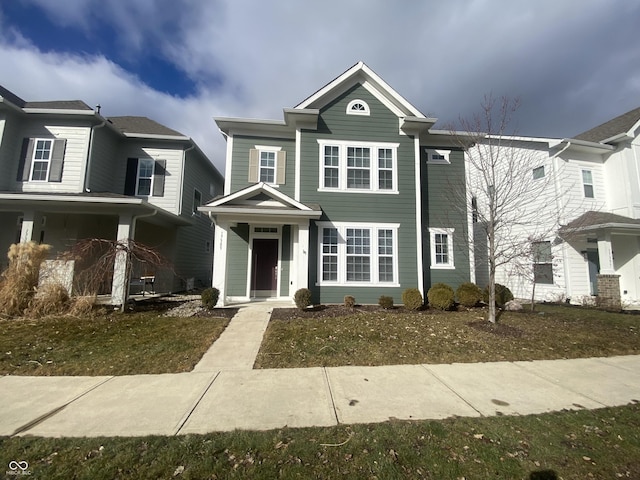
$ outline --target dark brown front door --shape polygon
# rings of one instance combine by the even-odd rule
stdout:
[[[253,242],[251,295],[261,297],[270,297],[277,296],[277,276],[278,254],[278,239],[254,239]]]

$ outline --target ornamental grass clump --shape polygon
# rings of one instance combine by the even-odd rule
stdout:
[[[0,278],[0,314],[11,317],[23,315],[25,311],[29,306],[37,288],[41,263],[46,259],[51,246],[44,244],[40,245],[35,242],[11,244],[8,254],[9,265]]]
[[[355,297],[354,297],[350,295],[346,295],[344,298],[344,305],[346,308],[353,309],[355,306],[356,302]]]
[[[29,308],[25,311],[25,315],[32,318],[37,318],[49,315],[58,315],[67,313],[71,309],[72,303],[71,299],[67,290],[61,283],[46,283],[38,288],[30,303]]]
[[[380,295],[378,302],[379,306],[383,308],[384,309],[392,309],[394,305],[393,299],[394,298],[390,296],[386,296],[382,295],[381,297]]]
[[[421,292],[416,288],[410,288],[403,291],[402,296],[402,300],[405,308],[412,310],[419,310],[423,305],[424,301]]]
[[[475,284],[471,282],[466,282],[461,284],[460,284],[456,291],[456,298],[460,304],[466,307],[473,307],[477,305],[483,298],[483,293],[481,289]]]
[[[435,283],[429,290],[427,294],[429,305],[440,310],[450,310],[454,305],[454,292],[453,288],[446,284],[442,283]]]

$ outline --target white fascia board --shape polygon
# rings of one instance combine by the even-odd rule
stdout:
[[[189,137],[181,135],[182,136],[170,135],[153,134],[135,133],[131,133],[123,132],[123,135],[128,138],[145,139],[169,140],[176,141],[190,141]]]
[[[567,148],[576,147],[583,150],[594,151],[598,153],[606,152],[615,150],[615,147],[611,145],[607,145],[600,143],[593,142],[568,138],[564,138],[560,140],[556,139],[548,145],[552,148],[562,145],[566,145]]]
[[[261,218],[268,216],[300,218],[319,218],[322,216],[322,212],[313,210],[302,211],[285,208],[280,209],[276,208],[256,208],[248,207],[202,206],[197,210],[217,215],[222,214],[227,215],[230,217],[236,217],[239,215],[253,215]]]
[[[362,71],[364,72],[388,94],[406,109],[412,113],[415,117],[422,118],[426,117],[409,102],[388,84],[365,64],[362,64]]]
[[[17,200],[40,201],[56,201],[82,203],[118,204],[129,205],[142,205],[146,204],[151,207],[156,208],[139,198],[134,197],[128,198],[102,197],[93,197],[55,194],[40,194],[10,193],[2,193],[0,196],[0,200]]]
[[[323,87],[294,107],[296,109],[303,109],[307,108],[316,101],[321,98],[330,91],[348,79],[363,67],[364,63],[360,61],[346,71],[335,79],[327,84]]]
[[[265,183],[257,183],[241,190],[237,191],[232,194],[211,202],[204,206],[208,208],[202,211],[210,211],[209,208],[220,207],[232,201],[246,197],[258,192],[262,191],[288,205],[301,211],[313,211],[311,208],[289,197],[278,190]],[[233,210],[238,210],[235,206]]]
[[[96,116],[95,111],[91,110],[84,110],[62,109],[34,108],[26,107],[22,109],[25,113],[36,114],[44,114],[67,115],[75,115],[92,116]]]

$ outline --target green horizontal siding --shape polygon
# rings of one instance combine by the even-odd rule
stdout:
[[[421,161],[423,166],[421,182],[424,192],[422,200],[423,226],[423,251],[425,278],[425,290],[435,283],[446,283],[455,289],[459,284],[470,281],[470,262],[468,232],[468,218],[466,197],[464,151],[456,150],[451,152],[449,165],[426,164],[425,146],[421,146]],[[453,249],[455,269],[431,269],[430,244],[429,228],[454,228]],[[438,148],[436,145],[428,148]]]
[[[249,248],[249,228],[248,224],[240,224],[236,227],[232,227],[229,232],[228,237],[226,273],[227,271],[227,291],[229,296],[245,296],[247,293],[247,272]]]
[[[259,145],[281,147],[286,153],[285,184],[278,186],[279,190],[285,194],[293,197],[295,186],[295,139],[279,139],[249,136],[235,135],[233,139],[232,166],[231,178],[226,180],[231,182],[231,192],[237,191],[251,184],[248,182],[249,166],[249,151]]]
[[[318,235],[315,226],[310,230],[310,269],[309,284],[314,294],[314,300],[324,303],[341,303],[345,295],[353,295],[359,303],[377,303],[379,295],[390,295],[399,304],[402,290],[418,286],[416,234],[416,205],[414,141],[412,137],[399,134],[399,118],[362,86],[356,85],[322,109],[320,113],[317,131],[303,131],[301,142],[301,201],[305,203],[316,203],[321,205],[323,212],[322,221],[342,222],[395,223],[401,224],[398,233],[398,266],[400,287],[317,287],[317,263]],[[333,139],[337,141],[355,141],[389,143],[398,143],[397,158],[398,194],[319,192],[321,155],[318,139]],[[364,100],[370,106],[370,116],[346,115],[347,104],[354,99]]]

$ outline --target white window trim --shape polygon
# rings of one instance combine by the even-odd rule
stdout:
[[[400,143],[384,143],[349,141],[340,141],[325,139],[318,139],[319,149],[319,184],[318,191],[323,192],[360,193],[393,194],[398,194],[398,184],[397,151]],[[364,189],[347,188],[347,151],[348,147],[361,147],[370,149],[370,188]],[[327,146],[334,146],[338,147],[338,187],[334,188],[324,187],[324,148]],[[393,180],[391,189],[379,189],[379,183],[378,149],[392,149],[392,168]]]
[[[454,228],[429,228],[430,238],[430,252],[431,262],[430,269],[455,269],[453,250],[453,234],[455,230]],[[437,234],[447,234],[448,256],[448,262],[445,264],[441,263],[437,264],[436,261],[435,236]]]
[[[316,286],[383,287],[399,287],[398,231],[401,224],[344,222],[317,222],[318,234],[317,277]],[[346,230],[351,229],[370,229],[370,252],[369,256],[371,260],[370,281],[360,282],[346,280],[347,270],[347,259]],[[322,256],[323,228],[334,228],[338,230],[338,277],[336,281],[322,280]],[[379,280],[378,247],[378,230],[393,230],[393,282],[384,282]]]
[[[539,166],[532,169],[532,179],[534,180],[538,180],[544,178],[546,174],[545,168],[544,164]],[[541,171],[542,173],[542,175],[538,177],[536,177],[536,173],[537,171]]]
[[[155,162],[153,159],[143,158],[139,158],[138,161],[136,177],[136,187],[135,196],[146,196],[150,197],[153,196],[153,192],[155,172]],[[151,167],[150,186],[148,194],[139,194],[140,178],[140,173],[142,166],[144,162],[151,162]],[[146,176],[142,178],[147,178]]]
[[[425,150],[427,154],[427,163],[430,164],[443,165],[447,165],[451,164],[450,159],[451,150],[445,149],[439,149],[427,148]],[[440,155],[444,157],[444,159],[438,159],[440,158],[434,159],[433,156],[435,155]]]
[[[354,99],[349,102],[346,109],[346,113],[349,115],[357,115],[370,116],[370,110],[368,104],[364,101],[360,99]],[[361,104],[364,108],[364,110],[354,110],[353,107],[358,104]]]
[[[254,147],[258,152],[258,181],[261,181],[261,158],[262,152],[274,152],[274,165],[273,169],[274,173],[274,182],[262,182],[264,183],[277,188],[280,186],[277,184],[278,172],[278,157],[277,152],[282,150],[282,146],[275,146],[255,145]]]
[[[45,138],[34,138],[32,158],[31,159],[31,166],[28,181],[41,183],[42,182],[48,182],[50,173],[51,166],[51,162],[53,153],[54,140]],[[47,159],[36,159],[37,147],[39,141],[49,142],[49,155]],[[46,163],[46,172],[44,180],[37,180],[33,179],[33,175],[36,162],[41,163]]]
[[[582,188],[583,197],[586,199],[595,199],[595,190],[593,176],[593,171],[594,170],[582,168],[580,174],[581,178]],[[584,172],[589,172],[589,173],[591,177],[591,183],[586,183],[584,177]],[[591,186],[591,188],[593,195],[591,196],[586,196],[586,191],[585,187],[587,186]]]

